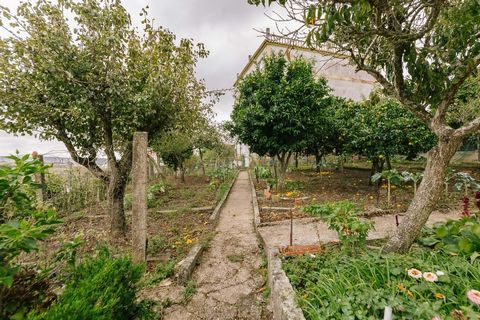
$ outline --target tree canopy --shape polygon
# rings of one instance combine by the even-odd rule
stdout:
[[[231,132],[244,143],[250,146],[252,152],[278,158],[280,163],[279,185],[282,189],[283,177],[292,152],[300,152],[306,149],[306,136],[318,124],[317,117],[324,115],[323,111],[330,102],[329,95],[330,90],[323,78],[315,78],[312,64],[303,58],[287,61],[285,57],[280,54],[265,57],[261,67],[246,76],[239,84],[230,127]]]
[[[197,60],[208,55],[202,44],[196,45],[189,39],[177,40],[174,34],[163,28],[154,26],[143,9],[142,34],[132,25],[131,18],[119,0],[62,0],[52,2],[41,0],[34,3],[27,1],[20,4],[16,13],[11,13],[6,7],[1,7],[1,25],[10,32],[10,36],[0,39],[0,109],[1,129],[16,134],[36,134],[43,139],[57,139],[65,144],[73,160],[86,167],[99,178],[109,185],[109,194],[112,219],[112,230],[121,231],[126,230],[122,204],[125,185],[131,166],[132,150],[132,136],[135,131],[146,131],[151,139],[168,130],[176,121],[179,116],[187,117],[201,107],[200,101],[204,96],[204,84],[195,78],[195,67]],[[103,153],[108,157],[109,171],[97,166],[96,160]]]
[[[374,93],[369,99],[362,102],[350,102],[343,107],[337,109],[337,113],[340,135],[344,143],[344,151],[365,156],[372,161],[374,173],[380,171],[383,166],[383,162],[393,155],[404,155],[413,159],[418,153],[430,150],[436,143],[435,137],[424,123],[403,107],[394,99]]]

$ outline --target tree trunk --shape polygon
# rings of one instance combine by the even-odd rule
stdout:
[[[204,162],[203,159],[203,153],[201,148],[197,149],[199,150],[199,154],[200,162],[203,176],[204,175],[206,175]]]
[[[448,166],[449,162],[460,145],[462,139],[452,139],[444,138],[444,141],[440,140],[438,144],[427,153],[427,162],[423,179],[420,184],[414,197],[406,213],[404,218],[384,249],[387,252],[407,252],[420,233],[422,228],[428,219],[437,201],[441,195],[444,183],[444,176]]]
[[[278,191],[282,192],[285,188],[285,178],[287,169],[291,154],[289,151],[288,153],[284,153],[278,156],[277,155],[279,162],[279,169],[277,173],[277,187]]]
[[[185,171],[183,163],[179,166],[179,171],[181,182],[184,183],[186,182],[185,177]]]
[[[317,153],[315,156],[315,172],[317,172],[317,173],[321,171],[320,168],[321,170],[321,163],[323,155],[321,153]]]
[[[386,158],[387,170],[392,170],[392,168],[390,160],[390,156],[388,155],[386,155]]]
[[[299,162],[298,159],[298,153],[295,153],[295,157],[294,155],[295,161],[295,168],[298,169]]]
[[[110,176],[110,181],[108,185],[108,200],[110,215],[110,230],[113,237],[124,236],[126,232],[126,223],[124,209],[124,203],[123,205],[126,184],[128,180],[119,174],[117,170],[112,170]]]
[[[371,166],[370,176],[368,180],[368,185],[373,185],[372,179],[371,179],[376,172],[378,172],[378,160],[379,159],[376,158],[372,159],[372,168]]]

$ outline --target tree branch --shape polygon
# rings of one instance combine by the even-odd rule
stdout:
[[[58,135],[59,140],[64,143],[70,155],[74,161],[88,169],[92,174],[104,182],[108,184],[109,178],[108,174],[99,167],[96,163],[96,153],[91,153],[89,157],[84,157],[80,156],[66,133],[64,130],[59,130]]]

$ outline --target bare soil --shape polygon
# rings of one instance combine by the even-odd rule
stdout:
[[[214,207],[217,201],[217,187],[211,185],[208,177],[200,176],[186,176],[186,183],[182,183],[172,177],[168,177],[168,186],[164,193],[158,192],[154,195],[153,207],[149,208],[147,224],[148,256],[156,261],[179,260],[183,258],[194,244],[201,241],[209,241],[215,234],[208,218],[213,210],[197,211],[191,209],[197,207]],[[78,251],[80,257],[85,254],[92,253],[99,245],[108,244],[116,254],[129,253],[131,249],[130,235],[131,212],[126,211],[128,230],[125,237],[113,238],[109,236],[109,222],[106,202],[87,208],[81,212],[62,217],[63,223],[59,225],[56,232],[44,244],[47,250],[40,250],[43,256],[32,256],[26,257],[26,261],[33,259],[51,259],[52,254],[58,250],[65,241],[72,240],[77,234],[81,234],[83,242]],[[150,263],[149,268],[155,268],[155,263]],[[171,212],[158,212],[167,210],[176,210]]]
[[[290,212],[285,210],[271,210],[267,207],[279,207],[292,208],[294,220],[309,216],[301,212],[300,207],[306,204],[330,202],[348,200],[355,202],[365,213],[367,217],[404,212],[413,198],[413,188],[411,184],[399,187],[395,186],[392,188],[391,205],[387,206],[387,192],[386,185],[378,186],[368,184],[370,174],[369,170],[357,169],[344,169],[343,173],[339,171],[330,170],[317,173],[313,170],[300,170],[287,173],[286,190],[281,193],[272,190],[272,199],[266,200],[264,196],[264,190],[266,186],[266,180],[261,180],[255,184],[259,203],[261,222],[272,222],[290,219]],[[453,181],[449,187],[449,197],[439,201],[435,210],[447,212],[461,208],[462,204],[463,194],[454,190]],[[480,178],[479,169],[469,168],[461,171],[468,172],[476,178]],[[295,205],[295,199],[308,197],[299,204]],[[471,200],[472,209],[475,201]]]

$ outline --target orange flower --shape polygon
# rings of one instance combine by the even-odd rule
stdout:
[[[435,293],[434,295],[436,299],[444,299],[445,297],[443,294],[439,293]]]

